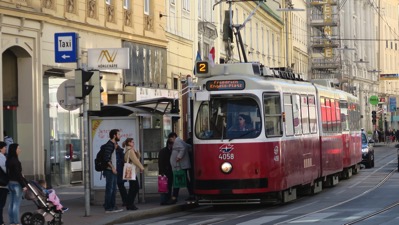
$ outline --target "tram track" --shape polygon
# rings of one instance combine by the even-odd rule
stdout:
[[[331,209],[350,202],[362,197],[363,196],[371,192],[380,187],[389,180],[389,178],[397,171],[396,167],[395,169],[391,169],[391,170],[382,180],[372,187],[353,197],[349,199],[342,201],[339,202],[329,206],[310,213],[304,214],[303,215],[276,223],[273,225],[280,225],[290,223],[312,215],[318,213]],[[355,224],[378,215],[387,211],[399,205],[399,201],[398,201],[382,209],[372,213],[368,214],[350,222],[344,224],[347,225]],[[396,159],[393,159],[372,173],[363,179],[367,179],[367,177],[389,166],[391,163],[396,162]]]
[[[365,220],[369,219],[386,212],[398,206],[399,206],[399,201],[396,202],[380,210],[375,212],[362,217],[352,221],[348,223],[343,224],[345,225],[350,225],[359,223]]]
[[[295,223],[295,221],[300,220],[306,217],[329,210],[342,205],[350,202],[362,197],[367,194],[377,189],[386,183],[392,176],[397,171],[396,167],[395,169],[390,168],[389,172],[383,177],[383,179],[373,186],[354,196],[349,199],[342,201],[336,203],[327,207],[308,213],[273,224],[276,225],[281,225],[291,223]],[[345,225],[349,225],[356,224],[388,211],[394,208],[399,206],[399,201],[387,206],[382,209],[372,213],[366,215],[349,222],[345,223]],[[230,221],[234,221],[237,219],[244,217],[249,216],[260,213],[262,211],[257,210],[252,212],[231,217],[225,219],[221,219],[217,221],[207,222],[209,223],[203,223],[208,225],[223,224]],[[392,163],[396,162],[396,159],[391,160],[362,179],[362,180],[366,180],[373,175],[378,172],[389,168]],[[280,206],[272,206],[267,210],[275,209]],[[383,158],[393,157],[389,155]],[[382,159],[378,161],[383,161]]]

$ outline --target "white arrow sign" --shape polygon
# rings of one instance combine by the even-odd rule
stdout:
[[[71,57],[68,55],[64,55],[66,54],[62,55],[63,60],[64,59],[69,58]]]

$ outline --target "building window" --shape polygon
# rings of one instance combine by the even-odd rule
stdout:
[[[183,9],[183,10],[188,11],[190,11],[190,0],[184,0],[182,1]]]
[[[123,9],[128,10],[130,10],[130,1],[132,0],[123,0]]]
[[[150,15],[150,0],[144,0],[144,14],[149,15]]]

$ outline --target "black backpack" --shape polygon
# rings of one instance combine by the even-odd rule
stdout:
[[[99,152],[98,152],[94,162],[95,164],[95,170],[99,172],[101,172],[105,170],[108,166],[108,161],[107,163],[104,159],[105,151],[105,147],[106,146],[102,145]]]

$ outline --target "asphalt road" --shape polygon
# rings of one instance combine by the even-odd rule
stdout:
[[[293,224],[297,225],[312,224],[334,225],[349,224],[366,224],[374,225],[378,224],[393,225],[399,224],[399,179],[397,155],[397,150],[390,144],[375,147],[375,167],[368,169],[362,168],[360,172],[347,180],[343,180],[334,187],[325,189],[320,193],[316,195],[302,197],[293,202],[286,204],[274,206],[255,205],[245,206],[220,206],[216,207],[208,206],[202,206],[186,211],[165,215],[161,215],[144,220],[134,221],[125,224],[130,224],[165,225],[169,224],[180,225],[198,225],[207,224],[230,225],[234,224],[243,225],[256,225],[265,224],[284,225]]]

